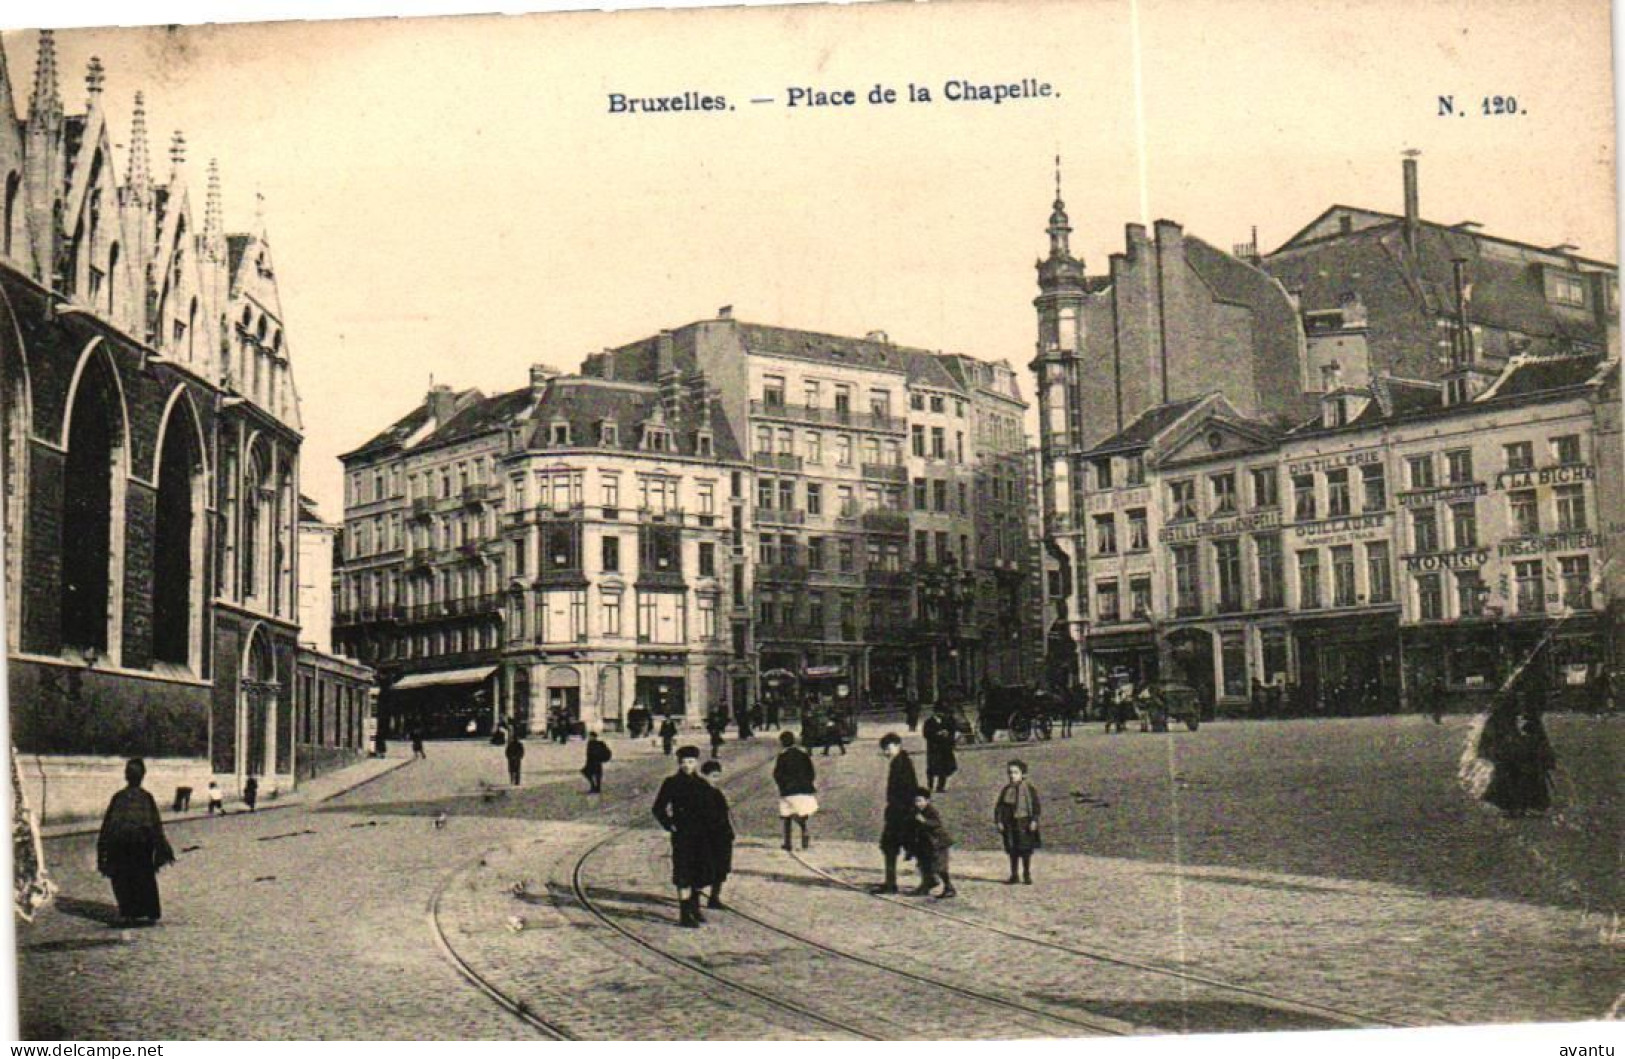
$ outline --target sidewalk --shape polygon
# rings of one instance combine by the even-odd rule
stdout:
[[[271,799],[261,798],[256,811],[264,812],[321,802],[347,792],[412,763],[410,749],[403,749],[384,758],[365,758],[347,767],[307,780],[294,790]],[[40,835],[47,840],[97,833],[100,827],[99,819],[79,819],[43,826]],[[165,824],[208,817],[207,796],[205,792],[200,807],[181,812],[171,810],[160,800],[160,815]],[[249,812],[239,799],[228,799],[225,805],[225,815],[232,815]],[[192,805],[200,805],[195,794]]]

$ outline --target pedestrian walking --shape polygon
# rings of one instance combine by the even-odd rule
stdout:
[[[808,821],[819,809],[816,794],[816,770],[810,755],[798,745],[794,733],[781,731],[778,739],[782,749],[775,762],[773,777],[780,795],[778,808],[783,830],[783,850],[792,851],[792,826],[799,826],[802,850],[809,849]]]
[[[678,772],[663,781],[652,807],[653,816],[671,836],[672,854],[672,882],[677,890],[679,901],[679,926],[686,928],[696,928],[703,924],[704,918],[699,908],[699,890],[710,884],[711,853],[707,825],[711,812],[711,788],[698,774],[700,752],[696,746],[684,746],[677,751]]]
[[[381,727],[375,732],[374,741],[374,756],[378,758],[385,758],[387,755],[387,743],[385,735]]]
[[[766,705],[766,713],[764,726],[778,731],[781,727],[781,703],[776,695],[772,695]]]
[[[659,735],[665,756],[672,756],[675,740],[678,734],[677,725],[668,714],[663,720],[659,729]]]
[[[589,793],[601,793],[604,767],[613,758],[613,753],[609,745],[601,740],[598,732],[594,731],[589,734],[586,746],[585,763],[581,771],[589,784]]]
[[[411,745],[414,759],[426,759],[423,737],[419,729],[414,728],[410,735]]]
[[[916,896],[929,896],[940,878],[944,888],[937,899],[953,898],[957,892],[952,883],[950,871],[950,848],[954,843],[931,799],[932,791],[924,786],[916,789],[914,805],[915,854],[921,875],[921,882],[912,893]]]
[[[97,870],[109,879],[114,892],[121,920],[157,923],[161,917],[161,903],[157,880],[158,870],[175,861],[175,855],[166,838],[156,802],[142,786],[146,770],[142,758],[128,760],[125,769],[126,787],[112,796],[104,816],[97,842]]]
[[[957,761],[955,747],[957,733],[955,724],[945,704],[939,702],[934,708],[932,716],[926,720],[923,733],[926,745],[926,758],[927,786],[932,787],[934,792],[945,792],[948,779],[957,771]]]
[[[918,729],[921,711],[921,704],[916,700],[910,697],[905,703],[904,712],[908,731],[912,733]]]
[[[710,756],[713,760],[717,758],[724,743],[727,724],[727,717],[719,712],[714,712],[708,716],[706,726],[709,736]]]
[[[223,794],[216,780],[210,780],[207,790],[208,802],[208,814],[212,816],[219,814],[224,815]]]
[[[912,759],[902,748],[900,737],[892,731],[880,739],[880,753],[889,760],[884,817],[880,845],[884,860],[884,882],[870,889],[872,894],[897,894],[897,859],[899,854],[914,847],[914,798],[920,787]]]
[[[704,763],[701,768],[702,778],[707,781],[709,788],[704,829],[706,838],[710,887],[707,907],[711,909],[724,909],[721,899],[722,887],[731,871],[735,833],[731,820],[730,808],[725,794],[720,788],[723,766],[720,761],[712,760]]]
[[[521,779],[522,762],[526,752],[526,748],[516,728],[510,732],[508,741],[504,749],[504,754],[507,764],[509,777],[511,785],[516,787],[520,785]]]
[[[259,783],[257,776],[249,775],[245,782],[243,792],[243,801],[251,812],[256,811]]]
[[[994,821],[1001,835],[1010,866],[1010,874],[1006,884],[1032,884],[1031,861],[1033,852],[1041,846],[1039,823],[1042,803],[1037,790],[1028,780],[1028,765],[1022,760],[1012,760],[1007,767],[1008,782],[1001,791],[995,805]]]

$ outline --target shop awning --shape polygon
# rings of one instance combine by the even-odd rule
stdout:
[[[394,684],[391,690],[399,691],[434,686],[458,685],[482,682],[496,671],[496,666],[485,666],[465,669],[413,674],[403,677]]]

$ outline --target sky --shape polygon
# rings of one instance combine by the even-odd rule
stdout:
[[[332,518],[341,512],[338,457],[419,403],[431,380],[492,392],[524,386],[532,362],[574,371],[587,353],[733,309],[744,320],[846,334],[883,330],[896,342],[1011,361],[1031,394],[1035,282],[1060,157],[1075,250],[1095,273],[1123,246],[1123,225],[1165,217],[1226,250],[1256,228],[1270,250],[1332,203],[1401,210],[1400,152],[1420,149],[1422,215],[1445,224],[1475,219],[1495,234],[1617,261],[1611,28],[1605,0],[1476,3],[1217,0],[1009,0],[258,24],[173,29],[59,30],[58,51],[69,111],[82,109],[87,59],[102,58],[115,143],[124,143],[134,91],[144,90],[159,172],[170,129],[185,130],[197,196],[206,158],[220,159],[228,228],[247,229],[262,193],[305,428],[303,487]],[[686,92],[726,97],[733,111],[611,114],[608,96],[671,97]],[[943,100],[945,81],[1051,84],[1051,96],[995,104]],[[34,32],[0,33],[21,107],[33,74]],[[790,88],[856,92],[856,106],[786,107]],[[5,25],[56,20],[57,8],[27,1],[0,14]],[[1515,97],[1517,115],[1483,116],[1481,99]],[[896,89],[899,103],[868,105],[874,85]],[[1463,116],[1439,117],[1438,96],[1453,95]],[[909,83],[928,87],[932,103],[907,103]],[[120,8],[127,20],[163,7]]]

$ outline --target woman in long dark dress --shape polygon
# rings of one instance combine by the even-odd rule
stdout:
[[[158,870],[176,859],[165,837],[157,805],[152,796],[141,787],[146,768],[142,759],[131,759],[124,768],[127,786],[112,797],[102,823],[97,846],[98,872],[111,880],[121,919],[156,922],[162,917],[157,877]]]
[[[1000,832],[1010,865],[1010,874],[1006,884],[1032,884],[1031,863],[1032,854],[1041,844],[1039,826],[1041,802],[1037,791],[1027,779],[1028,768],[1025,762],[1013,759],[1008,766],[1009,781],[1002,789],[995,806],[995,824]]]
[[[934,792],[944,792],[949,778],[958,771],[955,747],[957,734],[954,723],[945,705],[937,704],[931,717],[926,720],[923,731],[926,746],[927,784]]]

